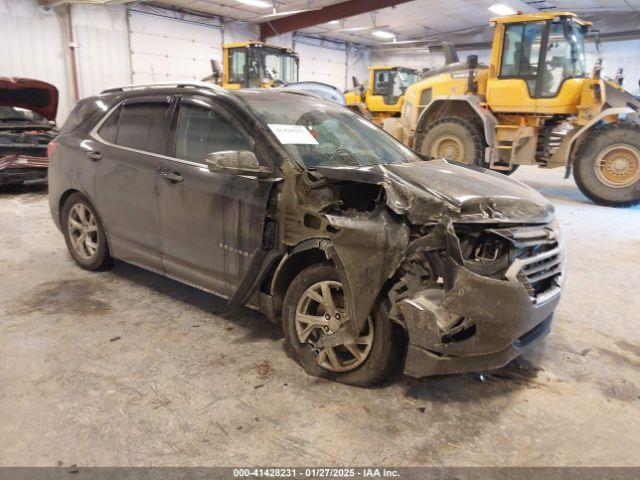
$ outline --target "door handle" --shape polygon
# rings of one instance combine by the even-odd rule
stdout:
[[[178,172],[162,171],[160,173],[162,177],[168,181],[176,183],[177,182],[182,182],[184,179]]]
[[[102,157],[101,153],[97,151],[93,150],[89,150],[85,152],[86,154],[91,160],[96,161],[100,160]]]

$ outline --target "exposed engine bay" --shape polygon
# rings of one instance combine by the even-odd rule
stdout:
[[[48,163],[47,145],[56,136],[55,117],[57,111],[58,93],[54,86],[37,80],[14,78],[0,78],[0,185],[34,183],[46,182]]]

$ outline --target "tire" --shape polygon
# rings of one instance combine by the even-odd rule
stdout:
[[[304,369],[308,374],[329,379],[346,384],[363,387],[378,384],[387,379],[393,374],[398,358],[398,342],[394,334],[393,327],[382,305],[376,304],[361,333],[363,339],[372,333],[371,345],[357,347],[365,357],[359,364],[355,356],[350,353],[348,348],[341,344],[335,346],[335,356],[346,364],[352,362],[346,371],[333,371],[328,368],[331,363],[328,355],[322,351],[327,349],[321,346],[315,349],[311,343],[301,343],[300,331],[308,326],[296,320],[298,308],[302,313],[305,305],[316,309],[316,313],[325,311],[318,302],[309,301],[305,293],[322,282],[332,284],[331,292],[338,309],[343,311],[340,304],[344,305],[344,299],[335,287],[340,284],[336,269],[332,265],[318,264],[307,268],[297,275],[290,285],[284,298],[283,311],[283,330],[287,351]],[[316,342],[323,337],[328,338],[320,327],[314,327],[307,340]],[[323,363],[328,366],[322,366],[318,363]],[[323,318],[321,314],[318,318]]]
[[[613,207],[628,207],[640,204],[640,129],[638,125],[626,122],[609,123],[603,127],[589,133],[578,149],[574,162],[574,178],[578,187],[582,193],[595,203],[599,205]]]
[[[113,262],[110,255],[103,226],[94,208],[85,196],[77,192],[69,196],[62,209],[61,223],[67,247],[72,257],[77,264],[84,269],[91,271],[105,270],[111,267]],[[84,237],[84,241],[79,239]]]
[[[445,117],[432,123],[426,128],[425,132],[416,139],[415,149],[422,154],[437,157],[443,157],[463,163],[485,167],[484,157],[486,145],[482,131],[475,123],[467,119],[459,117]]]

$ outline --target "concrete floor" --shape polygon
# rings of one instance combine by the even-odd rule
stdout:
[[[23,188],[0,192],[0,340],[0,465],[57,465],[229,465],[378,465],[585,466],[638,465],[640,438],[640,207],[623,210],[600,208],[588,202],[559,170],[546,172],[524,167],[516,175],[555,201],[568,246],[568,280],[552,334],[523,360],[498,372],[418,380],[402,377],[387,386],[371,390],[357,389],[310,377],[285,356],[280,330],[249,309],[230,310],[221,299],[121,262],[107,273],[88,273],[75,266],[49,216],[45,189]]]

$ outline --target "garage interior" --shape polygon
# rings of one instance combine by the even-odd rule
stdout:
[[[416,379],[401,375],[377,388],[361,389],[309,376],[285,355],[281,328],[247,307],[230,307],[224,299],[120,261],[110,271],[98,273],[83,271],[74,264],[49,214],[46,185],[0,186],[0,264],[2,268],[0,404],[0,466],[254,466],[258,465],[355,466],[637,466],[640,447],[640,304],[640,206],[617,209],[592,204],[564,174],[564,169],[545,170],[526,165],[512,175],[550,199],[556,209],[567,251],[567,279],[551,333],[536,347],[500,370]],[[476,53],[481,63],[490,63],[492,0],[277,0],[217,0],[117,1],[0,0],[0,76],[36,78],[54,84],[59,90],[58,126],[62,125],[77,100],[115,86],[161,82],[196,82],[212,74],[212,60],[223,63],[223,44],[260,40],[293,50],[299,54],[299,80],[327,83],[342,91],[353,88],[352,77],[366,82],[370,65],[399,65],[418,69],[438,67],[446,62],[442,42],[455,43],[461,58]],[[593,23],[598,32],[587,41],[585,54],[588,71],[602,58],[602,78],[617,79],[630,94],[640,95],[640,0],[507,0],[499,3],[519,12],[570,11]]]

